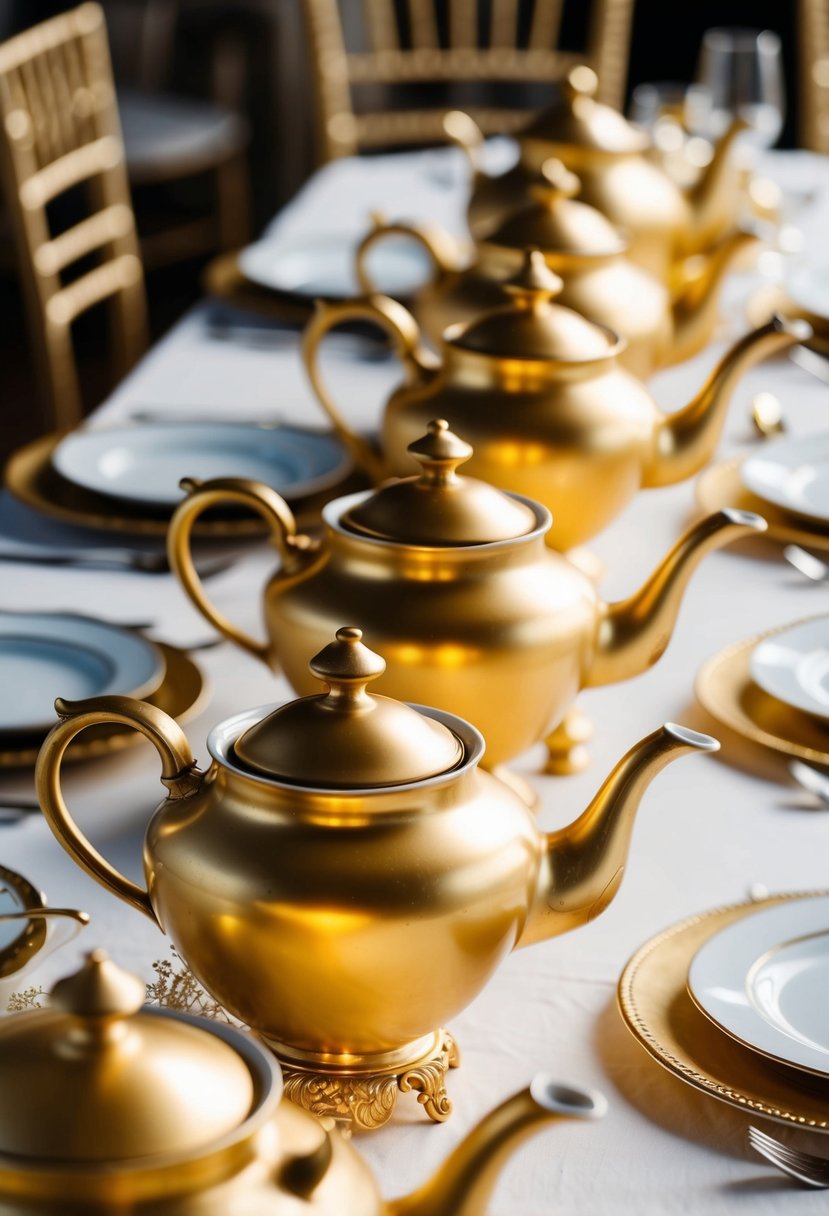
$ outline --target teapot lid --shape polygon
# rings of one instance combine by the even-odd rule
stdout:
[[[426,435],[409,445],[407,449],[421,465],[421,475],[389,482],[347,512],[341,521],[351,530],[380,539],[415,545],[446,546],[492,543],[525,535],[537,526],[536,516],[530,507],[481,480],[457,475],[456,468],[472,456],[473,449],[450,430],[447,421],[440,419],[429,423]]]
[[[558,101],[553,106],[544,111],[524,130],[521,137],[601,152],[617,154],[645,152],[650,146],[649,135],[630,122],[617,110],[596,100],[595,95],[598,88],[598,77],[593,69],[583,64],[571,68],[561,85]]]
[[[510,213],[487,238],[487,245],[523,250],[529,247],[539,248],[545,255],[556,254],[599,257],[623,253],[629,245],[615,226],[596,208],[574,200],[581,187],[579,179],[556,158],[548,158],[541,167],[541,178],[529,189],[534,202]]]
[[[446,341],[453,347],[506,359],[545,360],[567,362],[586,362],[617,353],[621,339],[613,331],[588,320],[576,311],[551,302],[552,297],[560,293],[564,285],[562,279],[547,267],[543,254],[539,249],[527,249],[522,267],[515,275],[500,284],[506,294],[512,297],[511,303],[491,310],[471,322],[450,327],[445,334]]]
[[[101,950],[88,954],[82,968],[52,987],[48,1008],[24,1012],[0,1021],[0,1155],[65,1163],[122,1163],[191,1151],[228,1134],[248,1117],[257,1102],[256,1082],[244,1058],[216,1033],[180,1018],[144,1010],[145,984],[137,977],[118,968]]]
[[[233,747],[237,758],[247,767],[272,778],[316,788],[361,789],[401,785],[445,773],[457,767],[464,760],[464,748],[457,736],[446,726],[400,701],[366,692],[366,686],[385,672],[386,662],[362,643],[362,630],[346,626],[336,631],[336,638],[309,662],[310,671],[328,687],[326,692],[284,704],[241,735]]]

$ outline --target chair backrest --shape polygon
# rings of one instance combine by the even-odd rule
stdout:
[[[800,96],[800,142],[804,147],[824,153],[829,152],[829,0],[799,0],[798,29]]]
[[[0,46],[0,160],[7,203],[18,244],[22,280],[35,339],[40,348],[38,364],[56,424],[70,427],[81,418],[82,406],[71,329],[74,320],[93,305],[108,302],[116,374],[122,375],[144,350],[147,338],[144,281],[130,197],[103,12],[97,4],[88,3],[30,29]],[[55,209],[79,191],[84,195],[81,219],[53,234]]]
[[[354,107],[354,93],[401,89],[423,93],[440,85],[480,83],[502,91],[505,84],[520,87],[559,79],[573,63],[588,62],[598,73],[600,99],[619,107],[623,102],[634,0],[591,0],[587,46],[575,53],[557,49],[565,0],[362,0],[362,13],[346,10],[345,0],[304,0],[311,55],[320,158],[326,160],[383,146],[445,141],[441,120],[450,103],[427,108],[393,107],[384,96],[382,103],[357,114]],[[469,112],[487,134],[517,130],[538,107],[464,104],[459,106]],[[361,42],[360,50],[349,49],[356,36]]]

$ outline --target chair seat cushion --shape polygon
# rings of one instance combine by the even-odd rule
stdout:
[[[151,94],[123,90],[118,99],[129,176],[133,184],[176,179],[214,167],[243,149],[248,141],[248,124],[242,116],[210,103],[163,94]]]

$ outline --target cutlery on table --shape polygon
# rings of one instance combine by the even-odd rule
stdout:
[[[51,566],[72,566],[80,568],[122,570],[154,574],[169,573],[170,569],[166,551],[145,551],[116,548],[49,550],[39,553],[22,550],[4,550],[0,547],[0,561]],[[196,564],[201,578],[206,578],[223,572],[231,567],[234,559],[226,557],[218,558],[201,558]]]
[[[764,391],[755,395],[751,403],[751,418],[756,431],[762,438],[773,438],[785,432],[786,426],[780,401],[774,394]]]
[[[755,1151],[784,1173],[813,1188],[829,1188],[829,1159],[804,1151],[794,1149],[751,1125],[748,1130],[748,1142]]]
[[[797,545],[786,545],[783,550],[785,560],[807,578],[814,582],[822,582],[829,579],[829,565],[813,554]]]
[[[816,796],[824,804],[829,805],[829,777],[815,768],[798,760],[794,760],[789,763],[788,768],[790,775],[802,788]]]

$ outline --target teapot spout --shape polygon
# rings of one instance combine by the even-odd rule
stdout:
[[[733,152],[735,143],[740,134],[750,126],[742,117],[735,117],[715,146],[711,161],[693,187],[685,193],[691,216],[691,228],[688,234],[689,247],[685,252],[695,252],[704,248],[721,235],[725,227],[724,218],[730,214],[730,201],[737,186]]]
[[[703,518],[684,533],[640,588],[627,599],[609,604],[600,604],[594,657],[584,684],[589,687],[618,682],[644,672],[662,656],[671,638],[686,587],[693,572],[706,554],[738,539],[766,531],[766,521],[755,513],[732,508],[724,508]]]
[[[524,946],[574,929],[598,916],[614,898],[622,880],[635,817],[641,798],[652,780],[669,762],[692,752],[715,752],[720,746],[715,738],[669,722],[639,742],[620,760],[583,813],[574,823],[548,835],[546,858],[534,903],[518,945]]]
[[[736,229],[705,254],[689,258],[681,264],[683,275],[673,300],[674,335],[670,355],[670,363],[681,362],[701,350],[709,340],[716,326],[720,293],[725,277],[738,257],[746,250],[761,243],[756,234],[744,229]]]
[[[413,1194],[389,1203],[386,1208],[387,1216],[482,1216],[504,1165],[520,1144],[547,1124],[562,1118],[589,1120],[603,1116],[607,1108],[606,1100],[600,1093],[559,1083],[546,1074],[536,1076],[528,1088],[508,1099],[488,1115],[455,1150],[431,1180]]]
[[[719,439],[728,405],[736,385],[745,372],[757,362],[778,354],[795,344],[807,341],[812,335],[812,328],[803,320],[774,317],[769,323],[752,331],[737,342],[725,355],[695,397],[681,410],[658,417],[650,459],[645,464],[642,483],[644,487],[656,487],[677,483],[697,473],[711,457]]]

